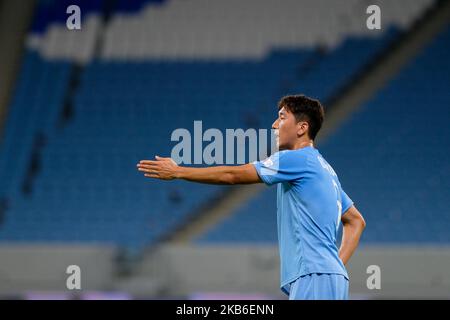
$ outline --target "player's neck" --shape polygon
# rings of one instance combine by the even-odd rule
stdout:
[[[295,143],[292,149],[293,150],[295,150],[307,147],[314,147],[314,145],[313,140],[308,139],[306,140],[300,140]]]

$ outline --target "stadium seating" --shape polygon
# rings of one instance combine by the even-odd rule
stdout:
[[[387,243],[391,244],[414,243],[450,243],[450,217],[448,210],[450,203],[450,166],[447,159],[450,131],[448,124],[450,118],[448,88],[450,69],[450,63],[447,58],[450,53],[450,26],[413,61],[369,101],[365,104],[328,139],[319,145],[321,152],[333,166],[339,176],[343,186],[365,217],[368,226],[362,238],[362,243],[375,244]],[[276,188],[271,187],[256,196],[226,220],[198,238],[197,242],[268,242],[276,240],[276,204],[274,196]]]
[[[64,95],[68,84],[71,65],[67,62],[61,61],[43,61],[36,53],[28,52],[23,57],[22,69],[18,78],[17,85],[4,132],[2,148],[0,155],[0,197],[5,196],[8,192],[10,197],[16,198],[20,187],[20,183],[28,165],[36,136],[40,133],[48,136],[54,131],[64,100]]]
[[[0,150],[0,196],[9,200],[9,207],[0,230],[0,241],[40,241],[105,242],[137,247],[156,241],[182,224],[201,207],[222,194],[224,187],[174,181],[170,183],[145,179],[134,169],[138,160],[152,158],[155,154],[168,155],[175,143],[170,141],[170,133],[177,128],[192,128],[194,120],[202,119],[204,128],[224,128],[269,127],[275,114],[275,105],[280,96],[290,90],[313,95],[323,100],[331,98],[394,40],[420,14],[430,1],[419,1],[405,11],[395,10],[385,21],[393,26],[372,36],[358,20],[342,23],[345,10],[362,10],[360,2],[349,1],[344,5],[328,8],[323,1],[290,1],[286,7],[278,6],[276,1],[221,1],[220,10],[202,0],[190,1],[117,1],[115,7],[109,8],[104,1],[79,1],[84,17],[83,32],[67,33],[61,11],[69,2],[43,1],[38,7],[6,126],[4,140]],[[31,194],[23,194],[21,187],[26,176],[37,138],[42,135],[46,143],[40,150],[40,170],[34,179]],[[274,214],[267,210],[270,219],[261,221],[261,227],[268,231],[254,237],[254,241],[274,241],[274,234],[269,231]],[[329,19],[323,19],[323,28],[313,28],[319,19],[310,15],[317,7],[329,10]],[[252,202],[239,210],[248,218],[236,220],[251,222],[253,218],[245,208],[260,206]],[[317,30],[317,35],[291,31],[304,29]],[[272,198],[263,193],[261,203],[271,209],[267,201]],[[273,14],[293,18],[277,21],[273,21]],[[212,239],[228,239],[225,231]],[[61,117],[68,107],[72,116]],[[343,15],[331,15],[336,9]],[[325,51],[317,50],[320,45]]]
[[[49,135],[48,143],[43,152],[43,168],[35,182],[32,197],[13,206],[8,214],[11,224],[6,224],[1,234],[10,241],[27,234],[26,240],[50,240],[117,241],[123,244],[133,244],[151,241],[181,222],[183,218],[204,202],[214,198],[224,187],[210,186],[177,181],[169,184],[158,181],[148,182],[134,169],[138,160],[151,158],[156,154],[169,155],[174,143],[170,143],[170,133],[177,128],[191,128],[194,120],[201,119],[204,126],[222,129],[246,127],[246,112],[242,112],[242,106],[249,106],[249,112],[271,98],[284,75],[277,70],[293,69],[313,53],[306,50],[302,52],[277,52],[263,62],[171,63],[158,62],[136,63],[94,62],[85,67],[75,99],[73,119],[64,129]],[[37,228],[20,229],[24,220]]]

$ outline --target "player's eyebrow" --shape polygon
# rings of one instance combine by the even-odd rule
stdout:
[[[281,111],[278,112],[279,116],[285,115],[284,111],[279,110]]]

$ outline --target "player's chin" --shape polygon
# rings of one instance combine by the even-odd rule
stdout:
[[[279,138],[277,136],[276,142],[276,146],[277,150],[280,150],[281,145],[280,142]]]

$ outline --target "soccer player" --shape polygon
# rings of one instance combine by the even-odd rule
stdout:
[[[268,185],[277,184],[277,208],[278,236],[281,266],[281,290],[293,300],[301,299],[328,300],[348,299],[349,278],[345,266],[356,249],[366,222],[349,197],[343,190],[335,172],[314,146],[313,142],[322,125],[324,117],[324,111],[320,102],[302,95],[283,96],[278,105],[278,117],[272,125],[277,138],[278,151],[265,160],[237,166],[214,166],[203,168],[197,168],[178,166],[172,159],[156,156],[156,160],[142,160],[137,166],[147,177],[166,180],[177,179],[213,184],[249,184],[262,182]],[[336,246],[337,231],[341,221],[343,225],[343,233],[340,250]]]

